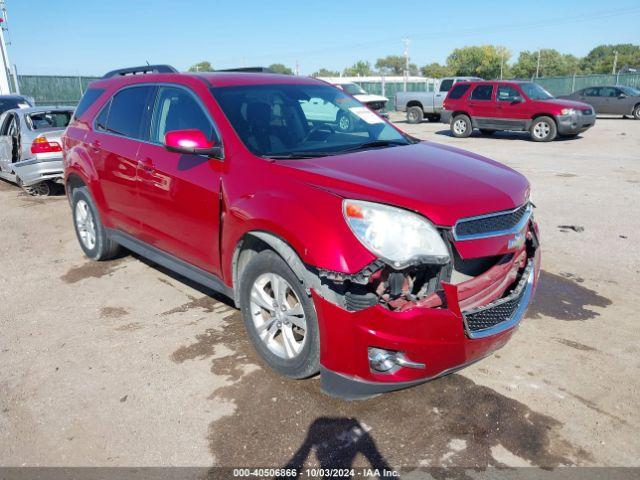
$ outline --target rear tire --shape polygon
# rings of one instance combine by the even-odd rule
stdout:
[[[637,105],[636,105],[633,111],[633,116],[636,120],[640,120],[640,104],[639,104]]]
[[[424,118],[424,113],[422,107],[416,106],[412,106],[407,109],[406,117],[408,123],[413,124],[417,124],[422,122]]]
[[[541,116],[534,119],[529,130],[532,140],[538,142],[548,142],[554,140],[557,135],[557,127],[553,118],[546,116]]]
[[[36,184],[28,186],[23,186],[21,181],[18,177],[17,181],[18,185],[30,196],[51,196],[54,192],[53,184],[51,182],[47,181],[40,182]]]
[[[86,256],[93,260],[100,261],[111,259],[118,255],[121,247],[114,241],[109,238],[108,234],[101,221],[96,207],[86,187],[78,187],[73,190],[71,198],[73,222],[77,237],[81,247]]]
[[[452,135],[457,138],[465,138],[470,136],[473,130],[472,124],[470,119],[467,115],[459,114],[452,118],[450,128]]]
[[[302,283],[284,260],[272,250],[264,250],[252,258],[241,273],[240,287],[240,305],[247,333],[258,353],[268,366],[282,375],[297,379],[306,378],[316,374],[320,368],[320,342],[317,318],[312,299],[307,293]]]

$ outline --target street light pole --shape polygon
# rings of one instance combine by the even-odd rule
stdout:
[[[405,62],[404,77],[404,92],[408,91],[407,90],[407,86],[409,73],[409,49],[410,39],[406,38],[403,41],[405,46],[404,51]]]
[[[614,75],[616,74],[616,70],[618,58],[618,51],[614,51],[614,59],[612,71],[612,75]]]
[[[541,50],[539,48],[538,53],[536,70],[536,75],[535,73],[536,80],[539,76],[540,62],[541,53]]]

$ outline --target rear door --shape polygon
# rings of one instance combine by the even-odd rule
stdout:
[[[219,246],[221,174],[225,161],[199,155],[170,152],[164,148],[165,134],[171,131],[189,129],[199,129],[209,138],[220,142],[213,120],[200,99],[188,88],[178,85],[159,85],[148,129],[148,141],[143,143],[138,153],[138,203],[144,213],[141,217],[142,229],[139,238],[149,244],[202,269],[215,274],[220,274]]]
[[[140,227],[140,217],[144,214],[137,201],[137,157],[141,142],[143,117],[148,114],[155,86],[147,85],[125,87],[117,92],[98,114],[94,123],[94,128],[85,139],[99,177],[103,195],[109,218],[114,227],[133,235],[138,234]]]
[[[0,171],[7,173],[12,173],[13,153],[13,136],[9,133],[14,127],[15,117],[12,113],[8,113],[2,115],[2,121],[0,125]]]
[[[497,117],[494,93],[495,88],[493,84],[479,84],[479,85],[474,86],[469,98],[469,106],[471,115],[476,127],[483,128],[492,124]]]
[[[589,87],[583,91],[584,101],[589,104],[592,105],[596,113],[603,113],[603,98],[601,95],[601,87]]]

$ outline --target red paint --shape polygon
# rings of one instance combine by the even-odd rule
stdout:
[[[264,74],[148,74],[95,81],[90,87],[105,89],[100,98],[69,126],[62,139],[66,182],[74,175],[88,186],[105,226],[121,230],[216,275],[232,288],[232,259],[235,248],[246,233],[254,230],[267,231],[285,240],[306,265],[353,274],[376,259],[357,239],[342,218],[342,198],[352,198],[390,204],[421,213],[437,226],[450,227],[460,218],[515,208],[527,200],[530,186],[524,176],[497,162],[451,147],[428,142],[402,147],[373,150],[314,159],[270,161],[253,155],[241,142],[208,89],[213,86],[283,83],[323,83],[310,78]],[[350,313],[313,293],[321,331],[321,363],[327,368],[363,379],[390,382],[429,377],[481,357],[504,344],[512,334],[512,330],[481,340],[469,340],[463,330],[459,306],[484,303],[500,295],[509,283],[515,263],[525,259],[516,255],[511,263],[492,270],[468,285],[458,286],[445,285],[449,308],[427,302],[394,313],[380,306]],[[210,159],[168,151],[164,146],[97,132],[92,127],[95,116],[112,95],[123,86],[148,83],[177,84],[189,89],[200,101],[216,125],[224,152],[224,159]],[[375,375],[368,368],[366,350],[369,345],[405,351],[409,359],[427,364],[427,370],[404,368],[394,375]],[[509,253],[505,236],[453,244],[463,258]],[[180,131],[167,133],[166,144],[178,146],[186,140],[207,148],[214,145],[196,132]]]

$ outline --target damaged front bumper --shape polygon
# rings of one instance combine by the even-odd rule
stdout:
[[[408,387],[445,375],[480,360],[501,347],[507,342],[523,317],[533,295],[539,274],[540,262],[536,225],[531,220],[529,239],[517,252],[504,256],[485,272],[470,279],[457,284],[441,282],[441,289],[416,301],[391,304],[382,302],[361,309],[351,310],[319,290],[311,290],[319,321],[321,344],[321,384],[323,391],[331,395],[349,399],[365,398],[376,394]],[[370,360],[370,349],[397,353],[396,366],[385,372],[375,371]]]

